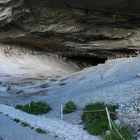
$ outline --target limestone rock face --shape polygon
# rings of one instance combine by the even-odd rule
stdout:
[[[0,26],[2,27],[9,23],[10,23],[18,18],[18,17],[22,15],[23,11],[23,5],[24,7],[23,2],[22,0],[1,0],[0,3]]]
[[[92,58],[100,58],[105,59],[108,57],[113,57],[117,55],[125,55],[129,53],[135,53],[136,50],[139,50],[140,42],[140,0],[74,0],[10,0],[0,0],[0,41],[4,43],[15,44],[27,46],[41,47],[47,51],[60,54],[64,56],[75,58],[75,57]]]

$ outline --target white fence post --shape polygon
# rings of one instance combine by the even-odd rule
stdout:
[[[31,101],[29,101],[29,108],[31,105]]]
[[[106,106],[106,111],[109,124],[110,130],[112,130],[112,127],[110,115],[107,107]]]
[[[63,105],[61,105],[61,120],[63,120]]]

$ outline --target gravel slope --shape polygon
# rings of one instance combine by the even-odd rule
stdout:
[[[87,103],[101,101],[99,102],[113,103],[120,104],[128,102],[131,100],[140,96],[139,92],[140,90],[140,78],[137,76],[140,71],[140,57],[135,57],[137,58],[124,58],[113,60],[109,60],[104,64],[100,64],[97,66],[85,69],[84,70],[64,78],[50,85],[47,90],[48,96],[44,97],[42,97],[42,100],[47,101],[51,104],[57,107],[57,106],[66,102],[69,100],[74,100],[78,106],[82,107]]]

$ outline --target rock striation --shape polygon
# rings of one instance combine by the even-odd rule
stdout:
[[[25,46],[31,46],[44,49],[45,51],[50,52],[56,53],[61,55],[75,60],[80,59],[80,60],[93,61],[92,62],[97,60],[103,62],[109,57],[121,57],[130,53],[134,54],[138,50],[139,52],[140,40],[140,6],[139,8],[140,1],[136,0],[135,1],[129,0],[63,0],[42,0],[40,3],[40,0],[0,0],[0,38],[1,43],[22,45]]]

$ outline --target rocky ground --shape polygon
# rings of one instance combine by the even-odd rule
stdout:
[[[120,106],[120,109],[118,113],[119,116],[121,121],[122,121],[126,124],[130,126],[131,126],[132,130],[134,133],[134,135],[135,139],[139,140],[140,138],[140,98],[136,98],[138,99],[135,99],[128,103],[124,104]]]

